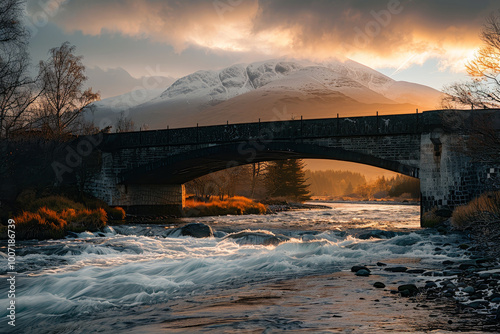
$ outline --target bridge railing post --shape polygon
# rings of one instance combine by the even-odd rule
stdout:
[[[416,132],[419,132],[420,131],[419,116],[418,107],[416,110]]]
[[[301,120],[300,131],[301,143],[303,143],[303,117],[301,114]]]

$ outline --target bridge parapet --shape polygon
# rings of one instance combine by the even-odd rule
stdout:
[[[486,169],[491,174],[491,170],[498,171],[500,166],[474,165],[459,146],[464,144],[468,124],[474,123],[474,119],[491,119],[500,128],[500,110],[459,112],[438,110],[412,114],[283,121],[223,125],[112,134],[105,135],[102,142],[98,147],[102,160],[99,172],[87,188],[90,192],[114,205],[147,206],[164,204],[177,209],[181,206],[182,184],[197,177],[216,171],[252,162],[297,158],[342,160],[366,164],[417,177],[421,180],[422,210],[426,212],[434,208],[446,207],[450,209],[458,205],[464,204],[484,189],[480,180]]]
[[[359,117],[331,118],[326,119],[298,120],[221,125],[136,132],[131,132],[106,135],[103,142],[100,146],[102,150],[113,150],[124,148],[155,146],[167,146],[213,144],[235,142],[264,138],[268,140],[312,139],[319,138],[389,135],[420,133],[424,127],[424,114],[414,114]]]

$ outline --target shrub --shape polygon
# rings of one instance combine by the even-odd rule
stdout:
[[[36,192],[35,190],[30,188],[31,189],[26,189],[21,192],[17,197],[16,200],[22,207],[26,207],[30,205],[36,200]]]
[[[37,212],[40,216],[41,217],[45,219],[49,224],[53,224],[59,228],[64,229],[68,223],[58,215],[58,213],[45,207],[41,207]]]
[[[68,222],[69,222],[73,221],[77,214],[76,210],[69,208],[71,209],[66,209],[62,211],[60,215],[64,219]]]
[[[110,208],[107,210],[106,211],[108,218],[112,219],[113,220],[121,220],[125,219],[126,215],[125,211],[123,208],[119,207],[113,207],[115,208]]]
[[[16,235],[20,240],[25,239],[39,239],[60,238],[64,237],[67,231],[80,232],[89,231],[94,232],[106,226],[107,220],[107,214],[104,208],[98,207],[94,209],[86,209],[84,205],[71,200],[62,196],[47,196],[23,205],[31,210],[23,211],[22,214],[14,218],[16,222]],[[110,208],[106,205],[107,209],[112,211],[112,217],[116,217],[116,219],[122,219],[125,215],[124,209],[118,208]],[[25,202],[32,198],[32,192],[25,192],[25,194],[18,199],[18,202]],[[97,200],[92,203],[101,203]]]
[[[434,208],[427,212],[426,212],[422,215],[421,222],[422,227],[434,227],[442,222],[446,219],[436,214],[438,208]]]
[[[119,207],[111,207],[105,202],[101,200],[94,197],[86,197],[81,200],[85,207],[86,208],[92,210],[100,209],[104,209],[106,213],[108,218],[114,220],[121,220],[125,219],[126,214],[123,208]]]
[[[106,226],[107,220],[107,215],[104,209],[100,208],[98,209],[90,210],[86,209],[79,211],[75,212],[74,214],[70,211],[66,211],[66,215],[69,217],[67,230],[78,233],[80,232],[89,231],[94,232]]]
[[[236,196],[224,200],[214,199],[209,202],[198,202],[194,200],[187,200],[185,206],[185,212],[190,214],[194,213],[200,216],[225,215],[230,214],[234,215],[249,214],[264,214],[267,210],[266,206],[260,203],[255,202],[250,199],[240,196]]]
[[[14,217],[16,224],[16,237],[20,239],[38,239],[40,240],[62,238],[65,234],[66,221],[58,217],[55,212],[46,208],[42,208],[35,213],[31,212],[23,212],[20,216]]]
[[[460,229],[464,229],[475,226],[482,226],[500,222],[500,192],[489,192],[483,194],[479,197],[472,200],[472,201],[465,205],[455,208],[452,215],[452,225]]]
[[[99,199],[92,197],[86,197],[82,199],[82,201],[85,207],[92,210],[101,208],[108,212],[109,209],[111,209],[106,202],[103,201]]]
[[[34,201],[30,204],[26,206],[27,210],[34,212],[40,208],[45,207],[49,209],[57,212],[61,212],[66,209],[84,210],[86,208],[80,203],[78,203],[67,198],[62,196],[49,196],[38,199]]]

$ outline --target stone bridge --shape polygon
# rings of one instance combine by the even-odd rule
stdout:
[[[316,159],[330,159],[361,163],[397,172],[420,179],[422,213],[435,208],[453,208],[468,201],[483,189],[483,181],[499,170],[488,166],[474,164],[460,149],[464,141],[464,135],[444,125],[443,118],[449,111],[429,111],[421,113],[383,116],[359,117],[263,122],[110,134],[105,134],[97,147],[98,163],[84,183],[85,190],[113,206],[127,207],[130,212],[152,210],[178,214],[183,206],[185,193],[183,184],[200,176],[235,166],[258,162],[293,158]],[[487,111],[498,121],[500,111]],[[474,116],[470,112],[461,112],[465,118]]]

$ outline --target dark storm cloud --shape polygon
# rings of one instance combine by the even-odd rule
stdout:
[[[405,63],[421,63],[430,57],[443,59],[443,66],[452,66],[457,60],[469,56],[474,48],[481,44],[478,35],[484,18],[490,13],[500,8],[500,4],[493,1],[453,1],[449,0],[433,1],[406,0],[340,1],[314,0],[310,1],[288,0],[225,0],[203,1],[199,0],[165,1],[99,0],[71,1],[51,0],[60,3],[57,13],[50,19],[68,33],[80,31],[85,35],[98,36],[118,34],[132,39],[145,39],[173,46],[179,54],[191,46],[199,47],[218,52],[234,52],[264,54],[275,56],[287,55],[308,58],[326,58],[338,55],[352,57],[373,66],[377,65],[398,67]],[[37,2],[33,1],[29,8],[37,7]]]
[[[448,0],[434,1],[400,1],[386,0],[364,1],[337,1],[315,0],[311,1],[287,0],[260,0],[259,5],[259,12],[254,21],[253,30],[257,33],[271,29],[288,29],[294,31],[294,48],[314,48],[321,44],[337,43],[347,48],[364,47],[379,53],[394,52],[394,50],[411,49],[419,50],[427,48],[434,49],[459,41],[475,43],[484,18],[491,12],[500,8],[500,3],[492,1],[452,1]]]

